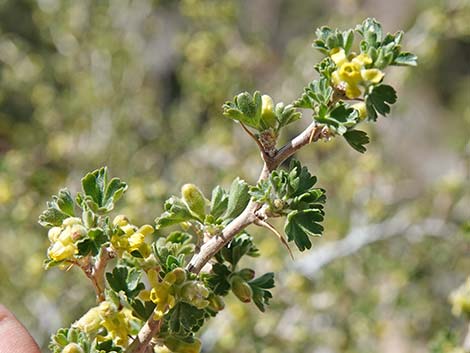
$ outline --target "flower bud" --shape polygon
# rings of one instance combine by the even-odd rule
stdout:
[[[219,296],[214,294],[211,294],[208,299],[209,303],[208,308],[209,309],[216,312],[223,310],[225,307],[224,301],[223,301],[222,297]]]
[[[71,257],[78,251],[77,247],[73,244],[69,244],[65,245],[59,241],[57,241],[50,247],[48,251],[48,255],[52,260],[57,261],[61,261]]]
[[[268,95],[263,95],[262,98],[262,104],[261,119],[264,124],[267,128],[272,127],[270,128],[274,128],[276,125],[277,120],[274,111],[274,104],[272,98]]]
[[[367,112],[366,105],[364,102],[360,102],[352,105],[351,104],[351,108],[355,109],[358,112],[359,120],[364,120],[367,116]]]
[[[99,307],[92,308],[86,313],[77,321],[72,325],[75,327],[88,334],[93,334],[97,332],[100,327],[102,320]]]
[[[236,275],[230,279],[232,291],[241,302],[247,303],[251,301],[252,295],[252,290],[248,283],[242,278],[240,276]]]
[[[254,278],[255,276],[255,272],[253,269],[245,268],[239,271],[238,270],[238,275],[244,279],[246,281],[248,281]]]
[[[194,213],[198,218],[204,219],[205,213],[206,200],[203,194],[197,186],[193,184],[184,184],[181,190],[182,197],[187,206],[193,214]]]
[[[175,284],[179,284],[183,283],[186,279],[186,273],[184,269],[180,267],[174,269],[170,272],[174,273],[175,277]]]
[[[209,301],[205,299],[209,296],[209,291],[203,284],[196,281],[188,281],[182,286],[181,291],[181,296],[183,300],[191,304],[200,309],[207,307],[209,305]]]
[[[82,222],[80,218],[74,217],[70,217],[63,220],[62,225],[66,227],[69,226],[71,226],[77,224],[82,224]]]
[[[61,227],[52,227],[48,232],[48,236],[49,240],[53,243],[57,241],[57,240],[60,235],[61,231]]]
[[[150,225],[146,224],[139,228],[137,232],[138,232],[147,236],[153,233],[154,232],[154,228]]]
[[[113,221],[113,225],[116,227],[122,227],[128,224],[129,224],[129,222],[128,218],[124,215],[119,215],[115,217]]]
[[[83,349],[76,343],[68,343],[63,349],[61,353],[84,353]]]
[[[165,339],[164,343],[171,351],[179,353],[200,353],[202,344],[200,340],[196,338],[192,338],[194,342],[189,342],[178,339],[175,337],[170,336]]]

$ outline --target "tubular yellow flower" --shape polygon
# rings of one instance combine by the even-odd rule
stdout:
[[[48,237],[51,242],[56,242],[61,232],[61,227],[52,227],[48,232]]]
[[[145,301],[151,301],[157,305],[154,311],[154,316],[155,320],[159,320],[172,308],[176,305],[176,299],[174,295],[174,290],[173,286],[176,281],[178,276],[174,271],[167,273],[161,282],[158,279],[158,273],[153,269],[148,271],[147,275],[151,286],[151,290],[144,290],[139,293],[140,298]]]
[[[366,69],[365,67],[371,64],[372,60],[369,55],[362,53],[358,55],[352,54],[348,57],[347,57],[343,48],[335,48],[330,51],[330,56],[337,68],[332,74],[332,81],[335,86],[344,90],[347,97],[353,99],[360,97],[362,93],[359,85],[377,84],[383,79],[384,73],[377,69]]]
[[[352,108],[358,111],[360,121],[366,118],[367,117],[367,113],[366,104],[363,102],[359,102],[350,106]]]
[[[57,241],[50,247],[48,251],[48,255],[52,260],[57,261],[61,261],[69,258],[78,253],[78,251],[77,247],[73,244],[64,245],[64,244],[59,241]]]

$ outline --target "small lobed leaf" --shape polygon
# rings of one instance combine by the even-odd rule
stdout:
[[[319,222],[323,221],[324,216],[321,211],[314,209],[308,209],[310,210],[296,211],[298,210],[293,211],[288,214],[284,229],[289,241],[294,241],[294,242],[300,251],[311,248],[312,244],[309,238],[311,236],[321,236],[324,227]]]
[[[394,104],[396,102],[397,98],[396,92],[393,87],[388,85],[382,84],[381,85],[375,86],[367,96],[366,94],[366,106],[368,115],[370,119],[375,120],[377,119],[377,113],[386,116],[390,111],[390,104]]]
[[[365,132],[360,130],[350,130],[343,134],[343,136],[346,140],[350,146],[360,153],[364,153],[366,150],[365,145],[369,143],[370,142],[369,138]]]
[[[253,301],[260,311],[265,312],[265,306],[269,305],[269,301],[272,297],[272,293],[268,290],[275,287],[274,278],[274,273],[270,272],[248,282],[252,290],[252,299]]]

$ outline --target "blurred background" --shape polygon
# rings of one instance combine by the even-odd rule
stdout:
[[[258,89],[273,96],[275,101],[291,102],[315,76],[313,66],[321,57],[311,47],[315,28],[322,25],[347,29],[371,15],[382,22],[386,31],[406,30],[404,47],[420,56],[418,69],[393,68],[387,72],[387,81],[398,89],[399,101],[388,118],[379,119],[378,125],[364,127],[373,138],[365,155],[358,154],[340,139],[307,147],[297,156],[316,174],[328,197],[325,235],[315,240],[313,251],[295,255],[293,262],[274,236],[252,229],[263,257],[254,264],[261,271],[276,271],[277,284],[271,306],[263,315],[252,305],[242,305],[232,297],[222,314],[213,320],[203,334],[204,352],[299,352],[318,353],[429,352],[430,344],[450,330],[460,343],[468,330],[465,319],[452,316],[447,296],[470,275],[470,92],[470,0],[328,0],[306,1],[268,0],[133,0],[0,0],[0,301],[15,312],[46,352],[49,337],[58,327],[67,326],[94,304],[93,290],[84,275],[78,271],[43,270],[42,265],[49,242],[45,231],[36,222],[49,197],[65,185],[77,192],[83,174],[106,164],[111,174],[129,182],[130,188],[115,212],[127,214],[135,224],[152,223],[161,210],[163,201],[187,182],[197,183],[208,194],[217,183],[227,188],[237,174],[253,184],[261,166],[256,147],[238,126],[221,115],[221,105],[240,91]],[[308,113],[282,137],[284,143],[310,121]]]

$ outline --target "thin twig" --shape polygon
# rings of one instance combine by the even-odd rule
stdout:
[[[98,259],[94,265],[92,269],[92,273],[91,274],[92,280],[95,284],[97,295],[97,299],[100,303],[105,300],[105,293],[104,295],[105,287],[105,279],[104,277],[106,266],[109,260],[114,257],[114,253],[110,248],[103,247],[101,250],[100,255]]]
[[[254,222],[255,225],[258,225],[267,229],[271,231],[281,242],[286,248],[288,251],[293,261],[294,257],[292,252],[284,236],[277,231],[276,228],[266,221],[260,219],[256,219]]]
[[[257,137],[241,122],[239,122],[244,131],[254,140],[256,144],[257,144],[262,156],[263,160],[265,161],[270,159],[270,157],[266,152],[264,147]]]

